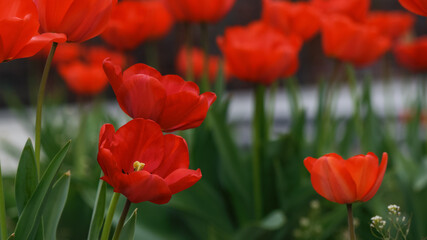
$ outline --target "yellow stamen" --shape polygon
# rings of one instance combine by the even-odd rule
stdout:
[[[142,163],[138,161],[135,161],[133,165],[134,171],[136,172],[141,170],[145,167],[145,163]]]

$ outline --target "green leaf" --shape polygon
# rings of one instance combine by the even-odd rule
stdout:
[[[96,199],[95,200],[95,205],[94,205],[92,217],[89,231],[87,240],[95,240],[99,239],[100,232],[104,218],[105,209],[106,201],[106,185],[105,181],[101,180],[99,180],[99,182]]]
[[[130,217],[125,223],[123,227],[122,231],[119,238],[121,240],[133,240],[134,238],[136,226],[137,214],[137,209],[136,208]]]
[[[48,193],[49,189],[52,184],[53,180],[59,169],[69,149],[70,145],[70,140],[57,154],[52,160],[33,194],[23,210],[17,223],[15,230],[15,239],[20,240],[26,240],[31,233],[40,210],[47,193]]]
[[[15,195],[17,208],[19,214],[21,214],[25,206],[31,197],[37,186],[38,180],[38,176],[35,157],[34,151],[32,143],[30,139],[28,139],[25,145],[21,155],[17,170],[15,181]]]
[[[44,234],[44,239],[47,240],[51,239],[54,240],[56,239],[56,234],[58,225],[67,199],[70,186],[70,170],[62,175],[60,179],[54,184],[46,199],[45,203],[45,208],[43,214],[43,218],[44,226],[43,224]]]

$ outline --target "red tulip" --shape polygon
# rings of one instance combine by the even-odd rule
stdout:
[[[394,40],[400,37],[409,32],[412,28],[414,24],[415,20],[414,16],[408,13],[397,11],[389,12],[383,11],[372,11],[368,16],[366,20],[366,24],[374,27],[381,33],[385,36],[390,38]]]
[[[364,20],[368,13],[370,5],[370,0],[311,0],[312,6],[320,10],[324,13],[326,17],[333,14],[345,15],[351,18],[355,21],[359,21],[360,22]]]
[[[423,0],[399,0],[400,4],[408,10],[416,14],[424,16],[427,16],[427,1]]]
[[[361,201],[365,202],[369,200],[374,196],[381,185],[386,168],[388,158],[387,153],[383,153],[380,166],[376,155],[372,153],[365,155],[357,155],[346,160],[334,153],[330,153],[318,159],[307,157],[304,161],[304,165],[310,173],[312,185],[316,192],[330,201],[342,204],[348,204]]]
[[[147,1],[120,1],[113,10],[110,23],[101,36],[107,43],[121,50],[130,50],[135,48],[146,40],[152,40],[160,38],[166,35],[170,30],[173,23],[173,19],[166,7],[163,1],[157,0],[151,0]]]
[[[144,64],[138,64],[134,65],[122,73],[121,68],[113,63],[107,58],[104,62],[104,70],[116,95],[119,104],[123,111],[133,118],[139,118],[152,119],[160,125],[163,131],[168,132],[198,127],[203,121],[211,104],[216,100],[216,95],[211,92],[207,92],[200,95],[198,86],[193,82],[187,82],[177,75],[167,75],[163,76],[155,69]]]
[[[381,56],[390,48],[391,44],[390,39],[381,35],[376,29],[371,26],[364,25],[353,22],[350,19],[343,16],[333,16],[323,21],[322,38],[323,49],[326,55],[332,57],[342,60],[342,61],[349,62],[359,67],[365,66],[370,64],[377,60]]]
[[[6,61],[20,58],[24,58],[33,56],[43,48],[53,42],[64,42],[66,38],[63,34],[47,33],[41,35],[38,33],[39,25],[36,7],[31,0],[0,0],[0,19],[1,23],[0,34],[0,63]]]
[[[394,54],[396,58],[398,63],[404,67],[412,71],[419,72],[423,72],[427,71],[427,36],[419,38],[412,42],[400,42],[395,46],[394,50]]]
[[[202,22],[213,23],[217,22],[225,16],[229,11],[234,4],[236,0],[165,0],[171,12],[174,16],[176,20],[180,21],[193,22],[197,23]]]
[[[295,34],[299,36],[304,40],[310,39],[312,37],[320,30],[321,23],[320,20],[321,16],[317,9],[313,7],[308,3],[296,2],[296,3],[284,1],[272,0],[263,0],[263,8],[262,19],[267,23],[277,28],[283,32],[287,35],[291,34]]]
[[[284,77],[292,75],[296,72],[298,65],[298,55],[301,45],[301,41],[298,37],[292,36],[286,36],[274,28],[261,22],[256,22],[244,27],[231,27],[226,29],[224,37],[219,37],[217,40],[218,44],[224,55],[226,61],[230,68],[231,74],[242,80],[260,83],[268,85],[280,77]]]
[[[164,204],[170,201],[172,195],[188,188],[195,184],[202,177],[200,169],[194,170],[188,169],[189,165],[189,156],[187,144],[183,138],[172,134],[164,135],[163,134],[158,124],[150,120],[142,119],[134,119],[129,122],[116,131],[112,124],[104,124],[100,132],[98,162],[105,175],[101,178],[113,187],[114,191],[122,194],[127,197],[129,201],[136,203],[148,201],[158,204]]]
[[[200,80],[203,76],[204,54],[202,50],[197,48],[193,48],[191,52],[191,56],[193,67],[192,65],[192,69],[194,76],[196,80]],[[220,60],[218,56],[209,56],[208,61],[208,75],[210,82],[214,82],[217,79],[218,75]],[[179,51],[176,60],[176,68],[179,74],[185,75],[187,71],[187,49],[183,46]],[[229,70],[227,64],[224,64],[224,70],[223,68],[225,80],[229,79]]]
[[[33,0],[37,7],[39,15],[39,19],[41,26],[41,30],[44,32],[49,32],[64,33],[67,37],[67,41],[72,42],[82,42],[93,38],[102,33],[106,26],[109,20],[112,7],[118,0]]]
[[[105,58],[110,57],[116,63],[121,66],[124,66],[125,62],[125,57],[119,53],[108,51],[101,47],[85,47],[79,46],[78,54],[76,58],[70,60],[58,62],[58,72],[64,80],[69,88],[75,93],[81,95],[95,95],[102,91],[106,87],[108,80],[104,72],[102,63]]]

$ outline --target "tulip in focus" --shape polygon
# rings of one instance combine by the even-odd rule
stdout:
[[[387,165],[388,157],[387,153],[383,153],[382,159],[380,165],[376,155],[372,153],[365,155],[357,155],[346,160],[337,154],[332,153],[323,156],[318,159],[309,157],[304,160],[304,164],[311,175],[311,182],[315,191],[328,200],[334,202],[342,204],[350,204],[356,202],[365,202],[371,199],[376,193],[382,182]]]
[[[300,38],[295,36],[286,36],[282,33],[274,28],[262,22],[255,22],[245,27],[240,26],[227,28],[223,37],[219,37],[217,40],[219,46],[224,55],[226,61],[230,68],[231,74],[242,80],[252,82],[261,83],[265,85],[269,85],[280,77],[288,77],[294,74],[298,67],[298,55],[302,42]]]
[[[423,0],[399,0],[400,4],[408,10],[416,14],[424,16],[427,16],[427,1]]]
[[[370,0],[311,0],[311,3],[314,8],[318,9],[323,12],[326,18],[332,15],[343,15],[348,17],[358,22],[363,22],[367,15],[369,10],[370,4]]]
[[[200,49],[194,47],[191,51],[191,57],[193,66],[192,67],[193,73],[196,80],[200,80],[203,76],[204,52]],[[214,82],[218,77],[219,66],[220,62],[220,57],[212,55],[208,57],[208,75],[210,82]],[[176,67],[178,74],[185,75],[187,71],[187,59],[186,54],[187,52],[184,46],[179,51],[176,60]],[[229,77],[229,70],[227,64],[224,64],[223,74],[226,81]]]
[[[176,75],[168,75],[162,76],[156,69],[144,64],[136,64],[131,67],[122,73],[120,66],[113,64],[109,58],[104,61],[104,70],[115,93],[119,104],[124,112],[133,118],[141,118],[150,119],[158,123],[165,132],[195,128],[201,125],[205,118],[208,110],[211,105],[216,99],[216,95],[211,92],[207,92],[200,94],[197,84],[193,82],[188,82]]]
[[[398,63],[405,68],[415,72],[427,72],[427,36],[417,38],[414,42],[399,42],[395,47],[393,52]]]
[[[321,16],[317,9],[313,7],[308,3],[298,2],[295,3],[286,1],[272,0],[263,0],[263,8],[262,17],[263,21],[277,28],[287,35],[294,34],[298,35],[304,40],[310,39],[320,30],[321,22]]]
[[[415,20],[414,16],[408,13],[399,11],[372,11],[368,16],[366,20],[366,24],[374,27],[381,33],[385,36],[395,40],[401,37],[410,32],[413,27]]]
[[[9,61],[14,59],[30,57],[34,55],[46,46],[50,45],[53,42],[64,42],[66,38],[64,34],[49,33],[39,34],[39,26],[37,9],[31,0],[0,0],[0,19],[1,23],[0,34],[0,62]]]
[[[333,16],[324,20],[322,30],[322,40],[323,50],[326,56],[336,58],[342,61],[351,63],[358,67],[366,66],[373,63],[389,49],[391,45],[391,41],[389,38],[385,37],[374,27],[353,22],[351,19],[343,16]]]
[[[116,131],[111,124],[105,124],[101,129],[99,143],[98,162],[104,173],[102,179],[112,186],[115,192],[123,194],[130,202],[136,203],[148,201],[158,204],[164,204],[170,201],[172,195],[188,188],[195,184],[202,176],[200,169],[194,170],[188,169],[189,165],[189,154],[187,144],[183,138],[172,134],[164,135],[163,134],[158,124],[150,120],[142,119],[134,119],[129,122]]]
[[[176,20],[180,21],[198,23],[215,23],[222,19],[230,10],[234,4],[236,0],[165,0],[166,3],[170,11],[174,16]]]
[[[117,0],[33,0],[37,8],[42,32],[47,32],[64,33],[67,37],[67,42],[82,42],[95,37],[103,32],[110,18],[110,14],[113,7],[117,2]]]
[[[136,48],[145,40],[154,40],[165,36],[170,30],[174,22],[172,16],[166,7],[163,1],[159,0],[149,0],[147,1],[122,1],[117,4],[113,10],[110,21],[106,29],[102,34],[101,37],[109,44],[120,50],[130,50]]]
[[[103,70],[102,62],[105,58],[109,57],[117,64],[121,66],[125,66],[125,57],[119,53],[109,51],[101,47],[85,47],[79,46],[78,57],[70,61],[58,62],[57,70],[66,83],[70,90],[79,95],[95,95],[101,92],[106,87],[108,80]]]

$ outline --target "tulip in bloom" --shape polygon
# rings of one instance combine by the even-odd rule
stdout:
[[[333,153],[321,157],[319,159],[308,157],[304,160],[304,165],[310,173],[312,185],[316,192],[330,201],[342,204],[349,204],[360,201],[365,202],[371,199],[376,193],[382,182],[387,165],[388,157],[387,153],[383,153],[381,164],[379,164],[377,156],[371,152],[366,155],[357,155],[346,160],[337,154]]]
[[[120,67],[112,63],[110,59],[104,60],[104,70],[115,93],[119,104],[123,111],[133,118],[143,118],[153,120],[159,124],[164,132],[169,132],[198,127],[203,121],[211,104],[216,100],[216,95],[211,92],[207,92],[200,95],[198,86],[193,82],[188,82],[176,75],[167,75],[163,76],[155,69],[144,64],[135,64],[123,73]]]
[[[130,202],[136,203],[148,201],[158,204],[164,204],[170,201],[172,195],[190,187],[198,181],[202,177],[200,169],[194,170],[188,169],[189,165],[189,156],[187,144],[183,138],[172,134],[164,135],[163,134],[158,124],[150,120],[142,119],[134,119],[115,131],[114,127],[110,124],[105,124],[101,129],[99,143],[98,162],[104,173],[102,179],[113,187],[114,191],[122,194],[127,197]]]
[[[377,30],[385,36],[390,38],[394,40],[407,34],[413,27],[415,20],[413,15],[405,12],[397,11],[373,11],[367,16],[366,23],[367,25],[375,27]]]
[[[322,30],[322,44],[325,55],[336,58],[343,61],[351,63],[358,67],[362,67],[370,64],[377,60],[381,56],[391,47],[391,40],[379,33],[377,29],[371,26],[355,23],[348,18],[343,16],[333,16],[324,20]]]
[[[263,0],[263,6],[262,19],[267,23],[277,28],[286,34],[286,35],[295,34],[299,36],[304,40],[310,39],[312,37],[320,30],[321,22],[321,16],[317,9],[313,7],[308,3],[298,2],[295,3],[291,2],[275,0]]]
[[[427,1],[423,0],[399,0],[400,4],[408,10],[416,14],[424,16],[427,16]]]
[[[427,57],[426,59],[427,51],[427,36],[417,38],[414,42],[400,42],[395,46],[394,50],[394,54],[397,61],[400,65],[412,71],[417,72],[427,72]]]
[[[194,47],[191,51],[191,57],[193,66],[192,67],[193,73],[196,80],[200,80],[203,76],[204,54],[203,50]],[[214,82],[217,79],[218,75],[220,60],[218,56],[208,56],[208,75],[210,82]],[[179,51],[176,60],[176,68],[179,74],[185,75],[187,71],[187,59],[186,55],[187,51],[185,47],[182,47]],[[224,64],[224,76],[226,80],[229,78],[229,70],[227,64]]]
[[[329,15],[333,15],[335,14],[340,15],[344,15],[356,21],[360,22],[364,21],[364,20],[368,13],[370,5],[370,0],[311,0],[312,6],[320,10],[324,13],[326,19]]]
[[[101,36],[107,43],[118,49],[125,50],[130,50],[135,48],[146,40],[154,40],[165,36],[170,30],[174,22],[172,16],[166,7],[163,1],[159,0],[149,0],[147,1],[122,1],[117,4],[113,10],[110,21],[106,29]]]
[[[213,23],[217,22],[225,16],[229,11],[234,4],[236,0],[165,0],[171,12],[174,16],[176,20],[181,21],[197,23],[203,22],[208,23]]]
[[[34,55],[46,46],[50,45],[53,41],[58,42],[64,42],[66,38],[65,35],[61,34],[49,33],[39,34],[39,25],[37,11],[36,7],[31,0],[0,0],[0,19],[1,23],[0,34],[0,62],[9,61],[14,59],[30,57]]]
[[[67,37],[67,41],[72,42],[82,42],[95,37],[103,32],[109,20],[112,7],[116,4],[117,0],[33,0],[38,10],[40,23],[42,32],[47,32],[64,33]]]
[[[298,55],[302,42],[300,38],[295,36],[286,36],[276,29],[262,22],[255,22],[245,27],[231,27],[226,29],[224,37],[219,37],[217,40],[218,44],[224,55],[226,61],[230,68],[231,74],[245,81],[261,83],[267,85],[281,77],[285,77],[293,75],[296,71],[298,67]]]
[[[88,47],[78,46],[78,54],[76,58],[70,60],[62,61],[58,60],[57,64],[58,64],[57,68],[59,73],[66,83],[70,90],[79,95],[95,95],[102,91],[106,87],[108,80],[104,72],[102,63],[105,58],[109,57],[116,63],[121,66],[124,66],[125,62],[125,57],[119,53],[109,51],[101,47]]]

